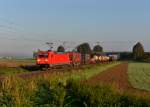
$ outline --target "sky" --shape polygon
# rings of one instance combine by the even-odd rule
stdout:
[[[146,51],[150,51],[150,4],[150,0],[0,0],[0,55],[32,56],[32,52],[38,49],[46,49],[49,47],[44,43],[49,42],[54,42],[55,47],[62,44],[66,40],[66,47],[75,47],[78,43],[85,42],[89,42],[93,47],[98,41],[103,46],[105,51],[131,51],[134,44],[139,41],[144,45]]]

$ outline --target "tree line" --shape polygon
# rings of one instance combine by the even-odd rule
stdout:
[[[74,51],[81,52],[79,53],[85,54],[89,54],[93,52],[103,52],[103,47],[99,45],[95,45],[93,49],[93,51],[91,48],[89,44],[90,43],[83,43],[79,45],[78,45]],[[58,45],[57,52],[65,52],[65,48],[61,45],[59,47]]]
[[[132,52],[122,52],[118,53],[120,52],[117,53],[120,54],[122,59],[126,59],[126,60],[130,59],[139,61],[148,60],[149,60],[150,63],[150,53],[145,52],[144,49],[143,45],[139,42],[137,43],[133,46]],[[88,54],[95,53],[99,53],[103,52],[103,47],[98,44],[93,47],[93,48],[92,50],[89,44],[90,43],[85,42],[85,43],[80,44],[72,51],[80,52],[82,54]],[[58,52],[65,52],[65,47],[63,45],[59,45],[61,46],[58,46],[57,51]]]

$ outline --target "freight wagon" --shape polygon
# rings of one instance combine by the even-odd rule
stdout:
[[[91,57],[91,62],[93,63],[106,62],[110,61],[110,57],[105,54],[105,53],[100,52],[96,52],[92,54]]]

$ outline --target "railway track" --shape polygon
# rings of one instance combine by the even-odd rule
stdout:
[[[33,66],[26,66],[22,67],[22,68],[27,70],[31,72],[27,72],[18,74],[14,74],[13,76],[14,78],[14,76],[19,77],[24,79],[29,78],[41,76],[47,74],[58,73],[62,72],[60,73],[65,72],[71,72],[72,70],[77,71],[81,69],[84,69],[88,67],[85,65],[80,66],[76,67],[72,68],[74,67],[66,66],[54,66],[54,67],[42,70],[37,67],[36,65],[31,65]],[[0,80],[3,80],[9,76],[0,76]],[[18,68],[20,67],[16,67],[14,68]]]

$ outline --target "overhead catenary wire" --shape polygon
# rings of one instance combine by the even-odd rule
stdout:
[[[28,37],[24,37],[22,36],[26,36],[28,34],[29,35],[33,35],[31,36],[36,35],[37,37],[38,33],[31,32],[27,32],[23,27],[19,26],[19,24],[16,24],[12,21],[7,20],[0,17],[0,22],[2,21],[6,23],[4,24],[2,24],[0,23],[0,32],[5,32],[6,30],[7,33],[10,32],[10,34],[15,34],[17,35],[14,35],[18,37],[15,37],[16,41],[17,39],[20,40],[22,38],[22,39],[30,41],[44,41],[44,40]],[[8,38],[10,41],[11,39],[12,38]],[[11,40],[14,40],[14,37],[13,39]],[[5,39],[7,39],[6,37]]]
[[[0,32],[4,33],[3,34],[2,36],[0,33],[0,39],[12,40],[14,41],[19,40],[23,40],[29,42],[39,42],[43,44],[45,44],[45,42],[52,42],[57,45],[60,44],[58,45],[62,44],[63,45],[65,46],[66,49],[73,48],[77,47],[75,46],[77,45],[84,42],[88,42],[91,46],[93,46],[97,43],[94,41],[76,41],[78,40],[74,41],[70,40],[71,41],[64,40],[55,40],[41,39],[41,38],[39,39],[35,37],[32,37],[28,36],[27,38],[27,34],[30,35],[41,35],[43,34],[39,34],[34,32],[27,32],[25,28],[22,27],[18,24],[14,23],[14,22],[7,19],[4,19],[0,17],[0,22],[4,22],[5,23],[0,23]],[[111,45],[124,45],[124,46],[128,44],[134,44],[139,41],[132,40],[120,41],[121,40],[109,41],[95,40],[98,41],[98,44],[102,45],[102,46],[107,44],[108,46]],[[147,44],[150,43],[150,40],[140,40],[140,42],[147,43]],[[65,45],[64,45],[64,41],[65,41]],[[6,35],[8,36],[3,36]]]

